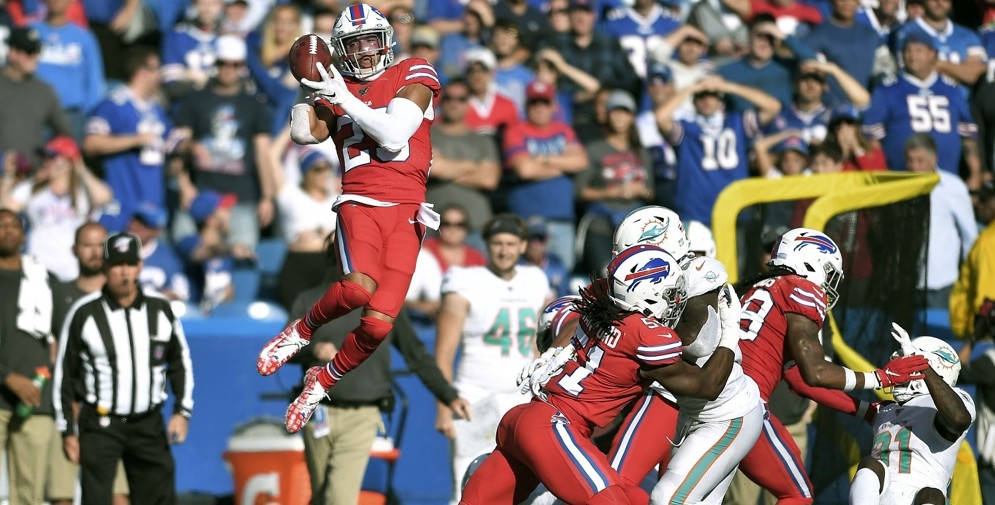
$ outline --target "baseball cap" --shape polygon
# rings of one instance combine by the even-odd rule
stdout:
[[[138,264],[141,260],[140,252],[141,248],[141,243],[138,237],[133,234],[126,232],[119,232],[108,237],[105,242],[103,258],[106,267],[118,264]]]
[[[428,26],[417,26],[413,31],[410,40],[411,47],[423,46],[430,48],[438,48],[440,41],[440,37],[434,29]]]
[[[595,9],[593,0],[570,0],[568,6],[569,10],[581,9],[591,11],[593,12]]]
[[[796,79],[798,81],[809,79],[815,80],[821,83],[826,83],[826,77],[822,73],[818,72],[813,72],[803,72],[799,74]]]
[[[902,50],[904,50],[907,45],[912,43],[916,43],[924,45],[936,52],[938,49],[936,42],[933,38],[923,33],[917,32],[913,32],[907,36],[902,45]]]
[[[659,80],[665,83],[673,82],[673,73],[669,66],[665,64],[657,62],[653,62],[647,65],[647,81]]]
[[[71,137],[63,135],[55,137],[46,144],[44,150],[44,156],[48,158],[62,156],[72,160],[80,159],[80,151],[78,145]]]
[[[516,236],[524,240],[528,238],[528,231],[526,225],[521,218],[513,214],[498,214],[491,218],[484,226],[482,230],[482,235],[485,241],[490,239],[493,236],[500,233],[508,233]]]
[[[637,108],[635,100],[629,93],[621,90],[614,90],[609,93],[606,102],[606,110],[611,111],[617,109],[624,109],[630,112],[635,112]]]
[[[202,224],[219,209],[229,208],[237,203],[237,197],[232,194],[223,194],[209,190],[199,192],[192,202],[189,210],[191,215],[198,224]]]
[[[856,122],[860,122],[860,113],[854,105],[850,104],[841,104],[834,108],[831,114],[831,118],[830,123],[833,123],[846,120]]]
[[[216,56],[218,61],[225,61],[238,62],[246,60],[247,51],[245,42],[241,38],[231,35],[222,35],[216,39]]]
[[[540,237],[544,238],[548,236],[547,222],[542,216],[534,215],[529,217],[527,221],[528,237]]]
[[[475,63],[479,63],[487,69],[492,70],[496,67],[497,63],[496,58],[492,51],[486,48],[480,47],[469,49],[465,54],[466,67],[468,67]]]
[[[146,201],[140,203],[133,213],[133,218],[137,219],[150,228],[160,229],[166,226],[168,219],[166,211],[154,203]]]
[[[555,98],[555,91],[552,85],[541,81],[532,81],[526,88],[526,101],[540,100],[553,101]]]
[[[309,148],[302,149],[299,159],[299,167],[302,174],[304,174],[311,170],[313,167],[321,163],[331,163],[327,155],[321,151]]]
[[[795,151],[807,156],[810,154],[809,147],[809,143],[799,137],[789,137],[776,146],[773,151],[777,154],[781,154],[788,151]]]
[[[40,52],[42,47],[40,34],[36,29],[27,27],[25,28],[16,28],[12,29],[8,38],[8,43],[9,47],[31,54],[35,54]]]

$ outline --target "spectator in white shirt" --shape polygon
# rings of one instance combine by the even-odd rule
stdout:
[[[950,291],[957,278],[960,262],[967,256],[978,234],[970,197],[966,184],[958,176],[937,167],[936,143],[929,134],[917,134],[907,139],[904,149],[907,169],[911,172],[939,174],[940,181],[930,194],[930,219],[927,266],[924,277],[920,277],[919,288],[926,291],[928,308],[945,308],[949,306]]]

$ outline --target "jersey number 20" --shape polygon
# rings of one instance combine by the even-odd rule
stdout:
[[[407,143],[399,152],[392,152],[382,148],[375,140],[366,135],[360,126],[347,116],[341,116],[337,119],[340,123],[339,128],[350,134],[343,142],[341,146],[343,165],[343,171],[347,172],[356,167],[370,163],[373,158],[381,162],[406,161],[411,153]]]

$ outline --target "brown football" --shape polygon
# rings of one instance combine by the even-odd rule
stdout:
[[[305,79],[313,81],[321,81],[321,77],[316,67],[316,63],[321,63],[327,69],[332,63],[332,54],[326,41],[316,34],[305,34],[298,38],[290,49],[288,57],[289,66],[292,74],[298,81]]]

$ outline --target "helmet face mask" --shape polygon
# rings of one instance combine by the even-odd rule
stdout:
[[[660,248],[648,245],[637,245],[620,251],[608,265],[608,278],[610,285],[610,295],[617,306],[624,310],[638,313],[655,318],[665,326],[674,327],[682,315],[687,302],[687,287],[681,266],[672,255]]]
[[[613,239],[613,254],[618,254],[624,249],[640,244],[645,244],[658,247],[671,254],[683,265],[689,260],[689,241],[682,222],[678,214],[672,210],[659,206],[645,206],[629,213],[622,221],[616,229]]]
[[[791,269],[798,275],[822,287],[827,297],[827,306],[831,309],[838,299],[838,287],[844,276],[842,265],[842,257],[836,244],[826,235],[815,230],[804,228],[795,228],[785,233],[774,245],[769,265],[786,267]]]
[[[360,3],[349,6],[341,13],[334,26],[331,38],[331,45],[338,57],[341,74],[361,80],[368,80],[375,77],[393,62],[393,29],[384,15],[372,6]],[[368,58],[371,63],[365,66],[363,64]]]
[[[922,336],[912,340],[913,345],[917,350],[914,354],[925,356],[929,363],[931,369],[936,373],[951,387],[955,386],[961,369],[961,365],[958,355],[951,346],[942,340],[931,336]],[[903,404],[916,397],[924,395],[929,393],[924,380],[915,380],[904,384],[894,385],[892,393],[898,404]],[[901,356],[899,351],[892,354],[893,359]]]

